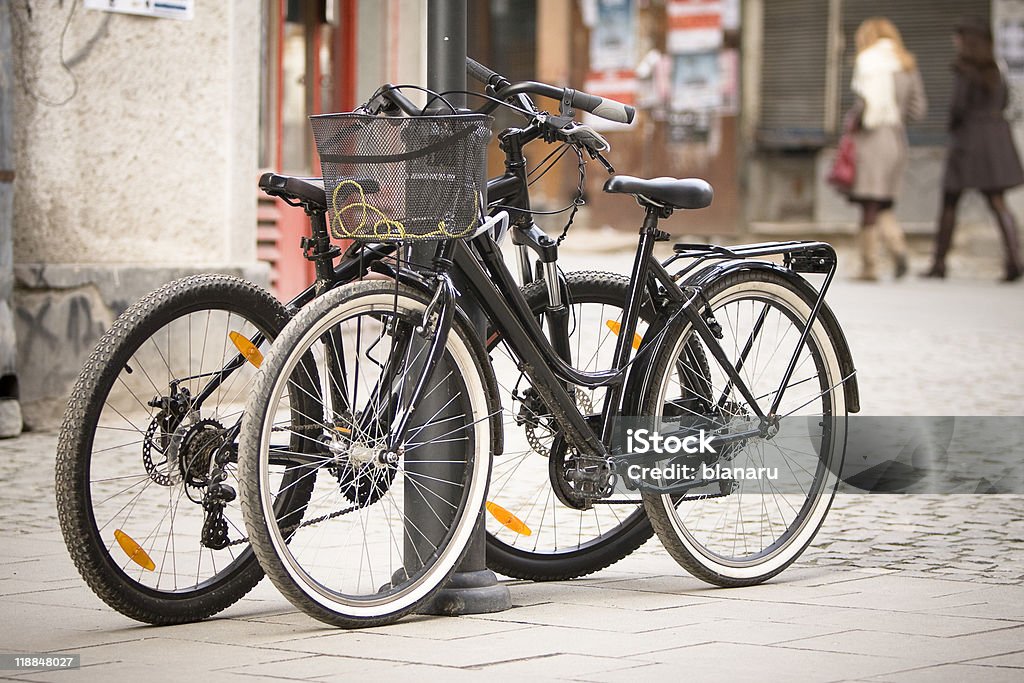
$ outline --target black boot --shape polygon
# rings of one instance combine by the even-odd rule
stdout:
[[[1009,210],[995,212],[1005,251],[1005,274],[1003,281],[1012,282],[1021,278],[1023,272],[1020,258],[1018,230],[1014,216]]]
[[[944,206],[941,212],[936,237],[935,248],[932,265],[929,270],[921,274],[922,277],[933,278],[946,278],[945,258],[952,244],[956,216],[955,207]]]

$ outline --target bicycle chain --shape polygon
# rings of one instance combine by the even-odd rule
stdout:
[[[298,529],[332,519],[357,510],[361,507],[357,505],[323,515],[319,517],[301,523],[295,528],[296,532]],[[234,546],[249,542],[249,538],[245,537],[237,540],[228,542],[227,546]]]
[[[313,519],[302,522],[294,529],[296,531],[301,528],[332,519],[357,510],[361,506],[355,505]],[[272,427],[272,431],[322,431],[322,427],[318,425],[302,425],[298,427]],[[228,542],[226,547],[241,545],[249,542],[249,537],[244,537],[240,539]]]

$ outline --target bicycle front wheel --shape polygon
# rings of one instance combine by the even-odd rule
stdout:
[[[703,291],[722,333],[718,343],[765,412],[779,391],[783,397],[776,414],[783,417],[769,435],[744,439],[719,448],[713,462],[704,461],[710,472],[731,474],[703,476],[703,484],[681,493],[660,493],[644,490],[644,503],[654,529],[673,558],[696,577],[719,586],[741,586],[759,583],[781,572],[803,552],[823,522],[834,495],[845,448],[845,402],[837,346],[819,315],[802,347],[797,345],[815,301],[775,271],[756,269],[730,274],[707,285]],[[749,405],[686,320],[679,323],[653,364],[651,389],[643,404],[647,415],[695,420],[720,433],[737,433],[759,425]],[[691,370],[687,347],[700,346],[711,363],[704,385],[696,394],[683,378]],[[792,355],[798,359],[790,381],[781,386]]]
[[[240,440],[240,478],[244,516],[255,553],[275,585],[296,607],[324,622],[343,627],[374,626],[394,621],[423,603],[445,582],[466,550],[484,501],[491,460],[491,441],[482,343],[455,321],[448,333],[444,354],[435,368],[424,368],[428,345],[423,318],[429,300],[424,294],[390,281],[368,281],[339,288],[314,301],[286,327],[266,360],[246,408]],[[278,497],[287,489],[278,483],[277,463],[300,481],[313,482],[312,497],[297,517],[277,517]],[[421,376],[430,378],[418,405],[410,405],[414,386]],[[392,443],[393,429],[408,414],[408,427],[403,443]],[[278,441],[284,435],[308,444],[299,454]],[[296,420],[296,399],[309,403]]]

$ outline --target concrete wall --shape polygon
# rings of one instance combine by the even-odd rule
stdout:
[[[18,399],[16,342],[12,310],[13,294],[12,206],[13,194],[12,182],[15,174],[13,153],[11,149],[14,131],[12,98],[14,91],[13,51],[9,2],[0,5],[0,438],[15,436],[21,432],[22,418]]]
[[[10,3],[15,12],[15,68],[20,80],[15,99],[17,179],[14,190],[15,311],[23,408],[28,426],[51,425],[62,411],[67,391],[98,335],[126,305],[157,286],[184,273],[200,271],[244,272],[259,278],[255,250],[260,38],[260,2],[197,2],[194,21],[156,19],[86,10],[78,2],[57,2]],[[61,31],[68,26],[61,50]]]

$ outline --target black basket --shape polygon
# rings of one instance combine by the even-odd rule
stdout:
[[[407,117],[386,117],[352,113],[313,115],[310,119],[322,169],[332,236],[377,242],[446,240],[469,236],[480,224],[486,208],[486,155],[492,117],[478,114]]]

